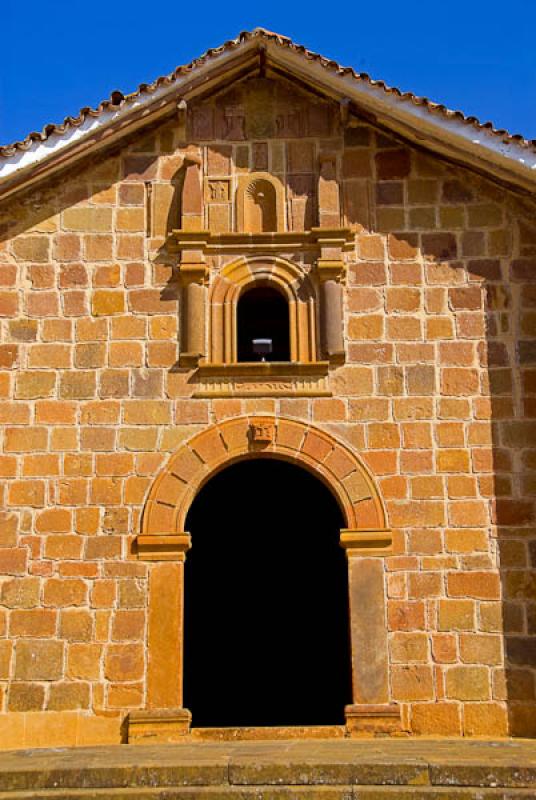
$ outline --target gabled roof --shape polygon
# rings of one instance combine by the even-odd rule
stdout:
[[[141,84],[135,92],[127,95],[115,91],[95,109],[84,107],[76,117],[67,117],[62,124],[49,124],[39,133],[30,133],[24,140],[0,147],[0,196],[5,196],[113,143],[140,128],[176,113],[178,102],[202,96],[222,82],[240,78],[256,69],[297,80],[340,102],[350,111],[390,130],[410,143],[423,147],[511,186],[533,193],[536,187],[536,142],[495,128],[490,122],[482,123],[477,119],[408,92],[403,92],[315,53],[279,34],[258,27],[207,52],[187,65],[178,67],[169,75],[157,78],[152,84]]]

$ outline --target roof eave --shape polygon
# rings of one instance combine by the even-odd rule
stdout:
[[[190,99],[233,77],[238,78],[263,49],[266,64],[315,87],[327,96],[350,102],[358,111],[405,140],[494,179],[510,188],[533,194],[536,188],[536,151],[467,121],[461,120],[453,112],[451,117],[438,107],[437,112],[429,102],[420,104],[414,96],[389,91],[384,86],[359,77],[352,71],[302,50],[289,47],[287,40],[258,33],[242,39],[230,50],[226,45],[218,52],[212,51],[209,56],[183,75],[147,94],[136,93],[116,110],[112,109],[94,117],[87,117],[82,124],[66,133],[54,133],[45,141],[34,142],[25,150],[20,150],[0,163],[0,198],[5,198],[51,176],[84,158],[108,148],[143,127],[161,121],[176,113],[179,99]]]
[[[26,150],[17,152],[0,163],[0,199],[5,199],[15,193],[47,178],[87,157],[110,147],[144,127],[164,120],[177,113],[177,104],[182,99],[189,99],[199,93],[208,91],[211,85],[217,84],[221,79],[221,74],[224,70],[229,79],[229,68],[233,74],[247,68],[249,62],[253,63],[259,49],[257,41],[244,42],[239,50],[224,52],[213,57],[190,73],[178,78],[171,86],[162,87],[150,94],[127,101],[117,110],[105,112],[95,118],[87,118],[82,125],[66,134],[54,134],[44,142],[35,142]]]
[[[362,111],[374,118],[376,122],[419,147],[428,149],[448,159],[497,179],[501,183],[533,194],[536,189],[536,151],[511,141],[505,141],[495,134],[482,128],[478,129],[454,116],[450,118],[437,114],[427,106],[416,104],[409,99],[387,93],[383,87],[370,85],[368,81],[359,81],[349,70],[344,73],[301,54],[268,42],[268,58],[289,72],[324,89],[327,94],[350,101]]]

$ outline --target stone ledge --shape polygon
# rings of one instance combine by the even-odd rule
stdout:
[[[213,233],[207,230],[190,230],[177,229],[173,230],[169,238],[169,248],[171,252],[194,250],[211,254],[225,252],[238,252],[242,253],[257,252],[267,253],[283,249],[288,252],[304,250],[317,250],[323,246],[338,247],[345,250],[352,248],[354,241],[354,233],[348,228],[316,228],[306,231],[285,231],[252,233],[242,232]]]
[[[349,558],[354,557],[367,557],[388,556],[392,554],[393,537],[390,529],[342,529],[340,536],[340,544],[346,551]]]
[[[173,534],[143,534],[136,537],[136,547],[138,559],[152,561],[184,561],[185,553],[191,548],[191,536],[186,533],[181,535]]]

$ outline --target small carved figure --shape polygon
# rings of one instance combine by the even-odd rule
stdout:
[[[224,116],[226,129],[225,132],[225,138],[232,140],[243,140],[245,137],[244,125],[245,121],[245,117],[243,109],[239,106],[230,106],[225,109]]]
[[[274,423],[266,423],[253,423],[250,428],[251,432],[251,438],[254,443],[261,443],[266,444],[274,442],[275,436],[276,428]]]
[[[210,199],[214,201],[227,201],[229,197],[228,183],[225,181],[211,181],[209,184]]]

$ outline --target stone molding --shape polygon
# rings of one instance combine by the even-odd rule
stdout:
[[[349,529],[384,531],[386,516],[382,501],[370,472],[352,450],[327,433],[309,424],[283,417],[259,416],[247,416],[230,419],[212,426],[194,436],[173,454],[153,484],[144,510],[142,528],[142,535],[183,535],[186,516],[191,502],[203,484],[218,470],[238,460],[255,457],[278,457],[301,465],[325,482],[337,498]],[[252,424],[270,423],[275,425],[275,439],[270,443],[260,446],[251,441],[250,432]]]
[[[175,229],[171,232],[168,243],[169,252],[199,251],[208,255],[231,254],[263,255],[267,253],[279,253],[308,252],[319,253],[322,246],[338,248],[340,252],[331,257],[338,262],[340,253],[352,251],[355,245],[354,235],[349,228],[326,228],[315,227],[306,231],[248,232],[214,232],[204,229],[191,230]],[[326,252],[323,257],[329,260]]]
[[[393,551],[393,539],[391,531],[387,529],[376,530],[372,529],[368,530],[362,529],[353,530],[343,529],[340,536],[340,543],[347,553],[348,558],[362,557],[366,558],[371,557],[383,557],[390,556]]]
[[[229,364],[217,363],[201,365],[192,380],[195,386],[193,398],[231,397],[331,397],[332,393],[329,386],[328,375],[329,362],[325,361],[301,362],[288,363],[266,362]]]
[[[396,733],[402,730],[400,707],[396,704],[352,704],[345,707],[346,730],[350,736],[382,735]]]

